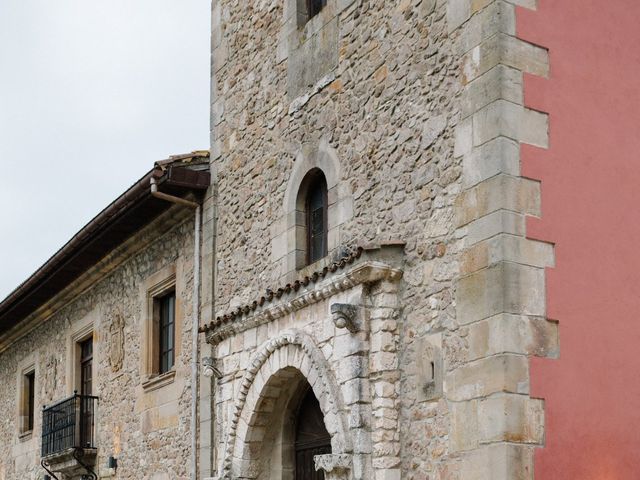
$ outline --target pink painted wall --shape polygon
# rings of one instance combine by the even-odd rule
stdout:
[[[518,9],[518,37],[550,49],[551,74],[549,79],[525,78],[525,98],[529,107],[550,113],[550,150],[523,147],[523,174],[542,180],[542,219],[529,221],[530,237],[556,242],[556,268],[547,271],[548,318],[560,320],[560,360],[536,359],[532,365],[532,395],[546,399],[546,446],[536,452],[535,477],[541,480],[640,480],[640,0],[538,0],[538,11]]]

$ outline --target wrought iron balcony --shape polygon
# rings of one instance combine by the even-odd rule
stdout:
[[[97,449],[95,434],[95,419],[98,397],[85,395],[74,394],[74,395],[53,405],[44,407],[43,412],[41,455],[43,459],[73,450],[93,450]]]

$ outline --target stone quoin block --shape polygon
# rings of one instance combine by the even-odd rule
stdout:
[[[463,253],[461,265],[461,273],[468,274],[491,266],[503,261],[517,263],[534,267],[543,268],[554,266],[554,256],[553,245],[546,243],[508,234],[501,234],[476,244]]]
[[[544,317],[546,309],[545,296],[545,278],[543,269],[507,262],[501,262],[493,266],[476,272],[461,279],[458,283],[458,300],[456,308],[458,321],[462,324],[467,324],[499,314],[504,313],[531,315]]]
[[[483,181],[501,173],[517,177],[520,173],[520,145],[515,141],[505,137],[498,137],[478,147],[469,150],[468,154],[464,156],[463,161],[462,178],[464,187],[469,188]]]
[[[527,215],[540,216],[540,186],[538,182],[523,178],[500,174],[482,182],[469,190],[463,192],[456,198],[455,219],[458,226],[463,226],[472,221],[499,210],[506,210]]]
[[[533,480],[533,447],[509,444],[495,444],[493,445],[485,445],[471,451],[460,454],[460,478],[467,480]]]
[[[498,65],[502,64],[530,74],[546,77],[549,71],[548,51],[519,39],[503,33],[498,33],[472,49],[464,55],[462,69],[463,80],[465,84],[472,81]]]
[[[532,399],[522,395],[507,394],[483,399],[478,402],[478,420],[479,438],[482,443],[489,443],[502,441],[514,443],[523,443],[542,444],[544,437],[544,405],[542,400]]]
[[[498,100],[505,100],[517,105],[523,105],[523,73],[519,70],[503,65],[498,65],[465,86],[462,96],[461,112],[464,119],[479,111],[486,106]]]
[[[466,228],[467,233],[466,240],[467,245],[471,246],[481,241],[492,237],[498,234],[503,233],[521,236],[525,235],[525,215],[507,210],[498,210],[469,223]]]
[[[520,355],[495,355],[465,364],[449,373],[445,376],[444,391],[447,398],[452,401],[461,401],[488,396],[494,393],[505,392],[524,394],[529,393],[529,369],[527,357]]]
[[[500,0],[490,0],[488,6],[479,10],[475,8],[475,4],[471,4],[473,14],[463,29],[461,30],[458,49],[461,55],[466,53],[480,43],[498,33],[504,33],[510,35],[516,35],[516,25],[515,8],[513,4]]]
[[[545,148],[548,144],[548,130],[547,115],[527,109],[517,104],[504,100],[496,100],[473,115],[473,138],[474,146],[479,146],[497,137],[504,136],[514,140]]]
[[[505,353],[510,353],[546,357],[557,357],[559,347],[558,338],[558,328],[557,323],[551,322],[544,318],[509,314],[499,314],[485,320],[469,325],[469,343],[468,360],[471,361],[489,356]]]

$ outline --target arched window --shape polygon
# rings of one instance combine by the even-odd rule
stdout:
[[[307,246],[306,250],[307,254],[306,263],[311,264],[326,256],[327,254],[327,225],[328,221],[327,214],[327,185],[325,177],[319,169],[310,172],[307,186],[305,207],[306,215],[306,228]]]
[[[295,448],[295,480],[324,480],[324,471],[315,471],[314,458],[315,455],[331,454],[331,438],[324,424],[324,418],[317,399],[314,394],[310,386],[303,399],[299,409],[296,421]]]

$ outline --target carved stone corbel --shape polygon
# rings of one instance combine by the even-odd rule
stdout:
[[[325,455],[318,455],[314,456],[315,467],[316,471],[321,470],[325,471],[325,480],[350,480],[353,460],[351,454],[327,454]]]
[[[334,303],[331,307],[332,320],[337,328],[347,328],[351,333],[355,333],[360,330],[357,319],[358,309],[355,305],[350,304]]]

